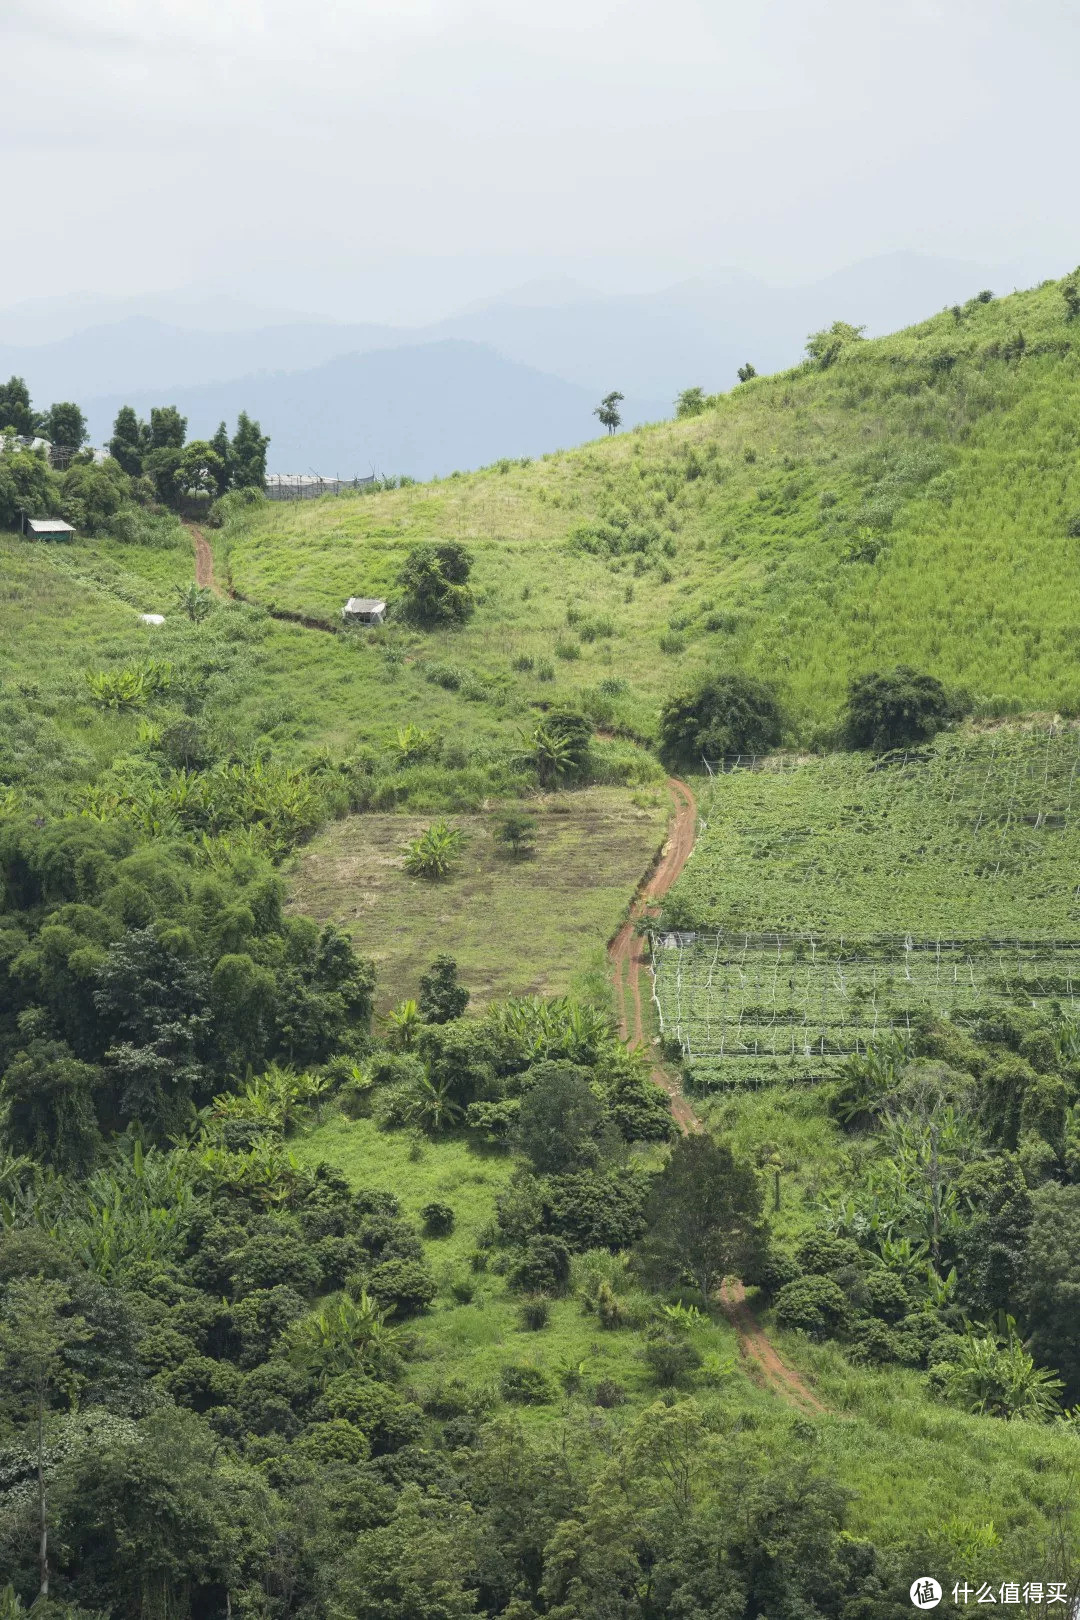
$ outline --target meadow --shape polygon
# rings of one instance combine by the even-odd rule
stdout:
[[[1059,282],[1031,291],[941,314],[898,335],[849,345],[835,364],[806,366],[741,385],[690,419],[640,429],[526,465],[503,463],[477,473],[375,494],[247,510],[214,538],[219,567],[247,597],[335,622],[347,594],[372,591],[393,600],[398,568],[409,545],[430,538],[462,539],[474,554],[479,611],[466,628],[402,642],[418,664],[449,659],[525,702],[589,690],[613,673],[627,684],[615,705],[617,724],[646,738],[655,736],[656,712],[665,692],[717,663],[776,679],[788,712],[791,740],[814,746],[831,737],[852,674],[903,659],[967,689],[981,714],[1080,709],[1076,654],[1080,601],[1080,539],[1069,531],[1080,508],[1080,363]],[[551,689],[513,667],[523,657],[555,669]]]
[[[579,995],[603,1004],[609,995],[604,943],[614,932],[639,881],[663,840],[670,805],[662,789],[641,790],[631,795],[613,788],[588,788],[574,793],[544,794],[519,806],[536,824],[534,851],[514,858],[494,838],[503,817],[493,810],[453,818],[466,840],[461,859],[445,880],[433,884],[409,875],[403,868],[403,846],[427,825],[423,817],[371,813],[334,823],[294,858],[290,874],[292,905],[302,912],[344,928],[376,963],[380,1010],[416,993],[419,976],[437,952],[453,954],[476,1008],[507,995]]]

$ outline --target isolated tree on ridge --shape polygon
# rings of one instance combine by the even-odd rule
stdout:
[[[621,416],[617,405],[623,401],[625,396],[619,391],[612,391],[603,398],[600,404],[593,412],[607,429],[609,434],[614,434],[621,421]]]

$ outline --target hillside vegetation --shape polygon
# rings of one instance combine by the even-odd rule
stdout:
[[[793,740],[811,743],[832,731],[851,674],[903,660],[967,688],[985,714],[1080,708],[1075,662],[1080,538],[1069,532],[1080,509],[1080,353],[1062,282],[946,312],[887,339],[844,342],[835,358],[743,384],[690,419],[626,433],[576,451],[368,497],[243,512],[225,532],[218,549],[237,588],[247,596],[334,621],[347,594],[372,591],[394,599],[397,570],[410,544],[433,537],[462,539],[474,553],[479,609],[464,631],[425,638],[417,660],[451,658],[476,674],[532,699],[550,694],[511,667],[515,656],[555,662],[555,692],[590,689],[615,665],[631,687],[616,703],[621,720],[652,736],[658,699],[674,683],[719,662],[775,677],[788,706]],[[559,645],[573,644],[580,657],[559,659]]]

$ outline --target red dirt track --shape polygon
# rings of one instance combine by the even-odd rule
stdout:
[[[627,919],[609,944],[608,954],[613,970],[620,1036],[634,1048],[645,1045],[640,978],[645,970],[644,943],[634,926],[652,902],[666,894],[680,874],[694,846],[698,809],[691,789],[678,778],[667,779],[675,811],[669,835],[657,861],[636,892]],[[738,1335],[740,1351],[752,1378],[809,1416],[827,1410],[794,1370],[783,1361],[746,1302],[743,1283],[730,1277],[722,1285],[719,1302]],[[674,1119],[683,1134],[702,1132],[705,1127],[683,1094],[677,1079],[658,1063],[653,1066],[652,1079],[668,1094]]]

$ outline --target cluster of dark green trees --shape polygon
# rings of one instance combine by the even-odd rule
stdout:
[[[689,688],[672,695],[661,710],[661,749],[670,763],[696,765],[703,759],[715,761],[736,755],[763,755],[782,743],[786,720],[777,692],[770,682],[736,671],[708,675]],[[847,746],[884,752],[925,742],[970,711],[970,698],[964,693],[950,693],[937,678],[904,665],[854,678],[850,686],[847,705],[838,730],[838,740]]]
[[[1080,1399],[1080,1356],[1074,1311],[1080,1280],[1080,1038],[1072,1022],[1018,1008],[985,1013],[968,1029],[930,1022],[909,1042],[894,1041],[849,1061],[829,1104],[846,1131],[861,1142],[860,1169],[794,1255],[772,1254],[769,1277],[780,1322],[818,1337],[837,1337],[861,1360],[925,1367],[936,1391],[972,1411],[1004,1417],[1052,1417]]]
[[[187,422],[174,405],[151,409],[149,423],[139,420],[131,406],[120,409],[108,447],[110,457],[99,464],[84,446],[88,435],[82,409],[70,402],[54,404],[46,413],[35,412],[24,380],[13,376],[0,390],[0,526],[12,527],[23,510],[39,515],[60,515],[85,534],[123,530],[123,511],[159,505],[174,511],[193,501],[214,502],[231,491],[260,491],[264,488],[268,440],[257,423],[241,412],[231,439],[223,421],[210,441],[187,441]],[[53,443],[51,458],[19,441],[38,434]]]

